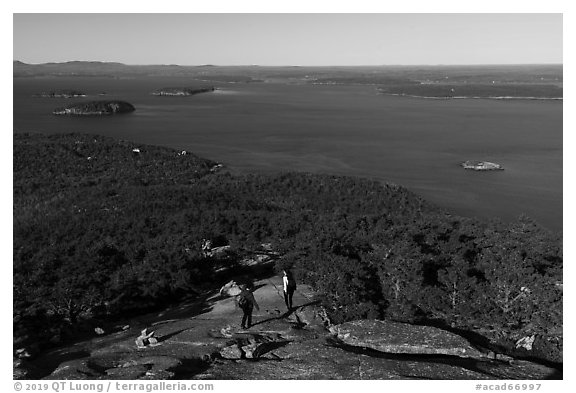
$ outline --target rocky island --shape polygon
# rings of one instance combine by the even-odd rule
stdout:
[[[485,161],[475,161],[469,160],[462,163],[461,162],[461,166],[465,169],[473,170],[478,171],[487,171],[500,170],[504,170],[504,168],[499,164],[494,163]]]
[[[55,115],[90,116],[94,116],[111,115],[121,113],[127,113],[132,112],[135,110],[134,106],[126,102],[113,100],[115,101],[96,101],[77,103],[56,109],[52,112]]]
[[[163,88],[152,93],[152,95],[159,96],[187,96],[214,91],[216,89],[213,87],[199,88],[181,87],[179,88],[170,87],[166,88]]]
[[[34,94],[34,97],[49,98],[67,98],[84,97],[87,95],[83,92],[74,90],[57,90],[55,91],[43,92],[36,94]]]

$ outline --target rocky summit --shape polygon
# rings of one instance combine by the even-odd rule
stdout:
[[[281,277],[277,276],[255,282],[254,295],[261,309],[254,312],[252,328],[240,329],[241,312],[227,290],[205,294],[201,301],[186,303],[163,311],[120,322],[114,327],[105,327],[88,340],[63,346],[34,357],[15,361],[14,377],[36,379],[128,379],[132,380],[169,379],[471,379],[562,379],[561,371],[541,364],[507,357],[496,357],[456,334],[432,327],[373,320],[363,320],[331,325],[311,288],[300,284],[294,296],[295,310],[289,312],[284,304]]]

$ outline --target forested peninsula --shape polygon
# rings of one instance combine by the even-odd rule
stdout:
[[[241,271],[240,260],[265,243],[278,254],[277,269],[291,266],[299,282],[310,284],[321,295],[323,308],[334,324],[366,318],[432,325],[479,336],[505,350],[514,350],[516,342],[528,336],[534,341],[530,356],[562,363],[562,234],[549,232],[524,216],[512,224],[454,216],[432,205],[402,187],[365,179],[304,173],[256,174],[232,174],[216,162],[182,151],[84,134],[45,135],[33,134],[14,134],[14,314],[14,347],[39,350],[92,330],[103,320],[160,309],[226,282],[224,271]],[[226,256],[211,255],[201,250],[207,239],[215,246],[229,245]]]

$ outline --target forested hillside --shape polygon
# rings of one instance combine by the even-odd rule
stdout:
[[[77,327],[97,318],[111,318],[125,312],[141,312],[192,296],[219,282],[218,272],[222,265],[232,269],[244,253],[268,242],[281,255],[277,268],[292,266],[299,280],[309,283],[322,294],[328,315],[335,323],[362,318],[384,318],[420,323],[431,323],[477,333],[497,342],[510,343],[528,335],[536,335],[543,356],[557,361],[562,344],[562,236],[548,232],[524,217],[513,224],[480,221],[444,213],[401,187],[364,179],[300,173],[268,175],[235,175],[219,171],[216,163],[182,151],[115,140],[99,136],[75,134],[46,136],[14,134],[14,322],[15,346],[73,336]],[[224,261],[201,252],[203,239],[212,240],[215,245],[231,244],[231,252]]]

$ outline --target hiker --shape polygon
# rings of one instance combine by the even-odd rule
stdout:
[[[296,289],[296,282],[290,270],[286,269],[282,272],[284,273],[283,280],[283,285],[284,297],[285,303],[289,311],[291,311],[293,307],[292,299],[294,293]]]
[[[236,301],[238,306],[242,309],[243,315],[241,324],[241,328],[244,329],[250,328],[252,325],[252,312],[254,307],[259,311],[259,306],[254,297],[252,293],[245,284],[241,284],[239,287],[241,291],[236,297]]]

